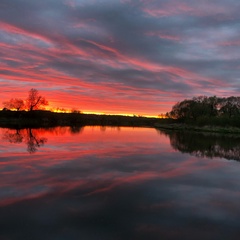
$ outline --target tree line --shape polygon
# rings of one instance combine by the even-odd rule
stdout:
[[[3,102],[3,106],[5,110],[15,110],[19,111],[22,110],[26,110],[31,111],[40,109],[44,106],[48,105],[48,101],[41,95],[39,93],[37,89],[32,88],[29,92],[27,97],[26,100],[21,99],[17,98],[12,98],[8,101]]]
[[[166,114],[168,118],[176,119],[183,122],[190,123],[194,123],[202,125],[205,124],[228,125],[240,126],[240,97],[235,97],[233,96],[225,98],[226,97],[219,97],[213,96],[209,97],[205,96],[198,96],[200,97],[195,97],[191,99],[186,99],[182,101],[177,103],[173,106],[171,111]]]

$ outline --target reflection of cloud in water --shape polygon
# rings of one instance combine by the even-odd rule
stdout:
[[[1,169],[0,198],[0,208],[1,220],[0,237],[11,239],[107,239],[211,239],[238,239],[240,216],[239,198],[240,178],[237,162],[203,159],[173,151],[165,135],[157,135],[155,129],[131,129],[123,128],[119,131],[115,129],[106,128],[104,132],[97,128],[86,127],[80,134],[72,134],[68,128],[50,129],[44,133],[40,128],[37,134],[48,138],[48,148],[33,155],[7,152],[0,156]]]
[[[0,209],[1,218],[0,222],[2,226],[11,226],[11,232],[4,228],[0,228],[0,234],[10,233],[11,239],[23,239],[27,235],[35,239],[60,239],[64,237],[68,239],[95,239],[119,239],[180,239],[220,239],[222,235],[231,237],[237,232],[240,212],[238,204],[234,199],[238,199],[238,193],[233,190],[239,183],[231,185],[226,191],[223,187],[226,179],[221,176],[216,183],[216,172],[221,171],[222,163],[214,165],[211,161],[204,161],[204,168],[196,159],[192,159],[187,156],[181,158],[179,154],[175,155],[174,167],[168,155],[151,155],[151,160],[146,156],[137,155],[115,159],[106,157],[105,160],[89,155],[86,159],[81,158],[66,162],[60,166],[56,163],[50,166],[46,163],[52,158],[42,160],[39,155],[40,163],[36,163],[39,167],[30,170],[24,169],[25,175],[20,177],[16,171],[17,179],[5,188],[8,195],[14,187],[15,201],[4,202]],[[227,228],[226,218],[231,223],[231,228]]]

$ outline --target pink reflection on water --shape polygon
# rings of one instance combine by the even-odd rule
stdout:
[[[0,161],[0,172],[1,176],[0,191],[0,205],[6,205],[23,200],[41,197],[48,194],[62,194],[75,189],[81,189],[86,196],[107,192],[117,187],[125,185],[143,183],[155,179],[170,179],[179,178],[191,174],[197,174],[224,167],[226,163],[222,161],[201,161],[187,155],[183,156],[177,152],[172,150],[167,136],[160,134],[154,129],[146,128],[116,128],[86,127],[79,129],[72,129],[68,127],[60,127],[49,129],[25,129],[17,130],[2,129],[2,142],[0,148],[1,152]],[[24,140],[29,137],[29,132],[35,138],[42,139],[47,139],[46,144],[41,145],[34,154],[29,154],[26,150],[26,141],[19,141],[21,134]],[[10,143],[8,138],[6,138],[6,133],[11,136],[16,136],[17,141]]]

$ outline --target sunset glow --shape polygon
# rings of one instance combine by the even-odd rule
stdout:
[[[230,2],[225,0],[220,1],[172,0],[168,1],[158,0],[145,1],[123,0],[54,0],[50,1],[14,0],[2,0],[0,4],[0,50],[1,54],[0,71],[1,103],[13,97],[26,99],[28,91],[32,88],[37,89],[49,102],[47,109],[57,112],[70,112],[74,109],[85,113],[154,116],[170,111],[172,106],[183,99],[201,95],[209,96],[214,95],[221,97],[239,94],[239,47],[240,43],[238,29],[240,2],[235,0]]]

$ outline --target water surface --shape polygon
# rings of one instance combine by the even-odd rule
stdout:
[[[240,239],[240,170],[239,158],[240,140],[238,136],[227,136],[175,132],[164,132],[149,128],[131,128],[89,127],[80,128],[58,127],[50,129],[0,129],[1,138],[0,151],[0,171],[1,175],[0,190],[0,239],[91,239],[224,239]]]

